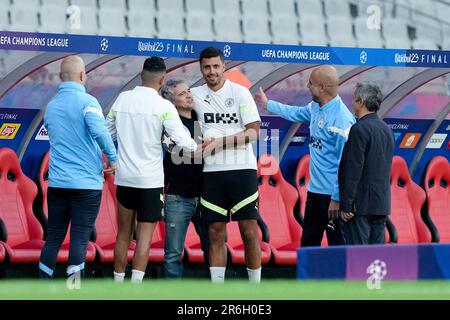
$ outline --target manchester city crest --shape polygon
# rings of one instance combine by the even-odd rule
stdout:
[[[324,124],[324,120],[322,117],[318,122],[318,127],[321,128],[322,128]]]
[[[232,98],[227,98],[225,102],[226,107],[232,107],[234,104],[234,99]]]

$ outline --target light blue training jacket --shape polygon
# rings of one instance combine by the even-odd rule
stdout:
[[[355,118],[338,95],[332,100],[321,107],[317,103],[312,101],[306,106],[301,107],[282,104],[275,101],[269,100],[268,105],[268,111],[276,114],[287,120],[294,122],[310,122],[310,141],[309,145],[311,158],[310,165],[310,181],[307,187],[308,191],[315,193],[330,195],[332,200],[339,201],[338,175],[338,168],[343,148],[348,136],[351,127],[355,122]]]
[[[63,82],[59,86],[57,95],[48,103],[44,117],[44,125],[48,132],[50,143],[49,187],[60,188],[98,190],[103,190],[103,172],[102,150],[110,162],[114,164],[117,160],[116,151],[111,137],[106,127],[106,123],[100,106],[96,98],[86,93],[84,85],[74,82]]]

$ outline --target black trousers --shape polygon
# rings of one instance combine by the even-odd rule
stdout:
[[[339,222],[344,238],[346,245],[356,245],[379,244],[385,244],[385,237],[386,215],[356,215],[346,222],[342,221]]]
[[[304,217],[303,232],[301,240],[301,247],[314,246],[320,246],[323,236],[324,231],[326,231],[329,246],[330,245],[341,245],[345,243],[338,223],[334,221],[329,221],[328,216],[328,210],[331,199],[331,195],[327,195],[314,193],[308,191],[307,196],[305,212]]]
[[[87,190],[56,188],[49,187],[47,196],[48,208],[48,220],[47,237],[46,242],[42,250],[39,265],[39,274],[40,278],[51,278],[55,267],[58,253],[66,235],[69,225],[71,225],[70,236],[69,261],[68,259],[69,266],[73,266],[75,272],[84,270],[87,247],[99,210],[102,192],[101,190]]]

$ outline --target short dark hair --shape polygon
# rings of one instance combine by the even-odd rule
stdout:
[[[377,85],[357,83],[355,90],[354,97],[356,101],[362,101],[368,111],[373,112],[377,112],[380,108],[382,101],[382,93],[380,89]]]
[[[146,59],[143,66],[143,70],[151,72],[164,72],[166,71],[166,67],[165,63],[163,59],[159,57],[158,57],[153,56]]]
[[[199,61],[200,63],[202,60],[203,59],[207,59],[216,57],[220,57],[220,58],[223,63],[225,59],[222,51],[219,49],[215,47],[210,46],[202,50],[200,54]]]

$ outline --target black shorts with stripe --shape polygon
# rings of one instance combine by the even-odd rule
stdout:
[[[164,198],[163,197],[163,188],[136,188],[118,185],[116,193],[118,202],[125,208],[136,212],[136,220],[139,222],[150,222],[152,223],[162,219],[162,211]]]
[[[251,219],[258,219],[259,215],[258,210],[258,183],[256,170],[247,169],[238,170],[211,172],[204,172],[203,177],[203,185],[201,201],[201,212],[202,218],[206,223],[223,222],[235,221]]]

